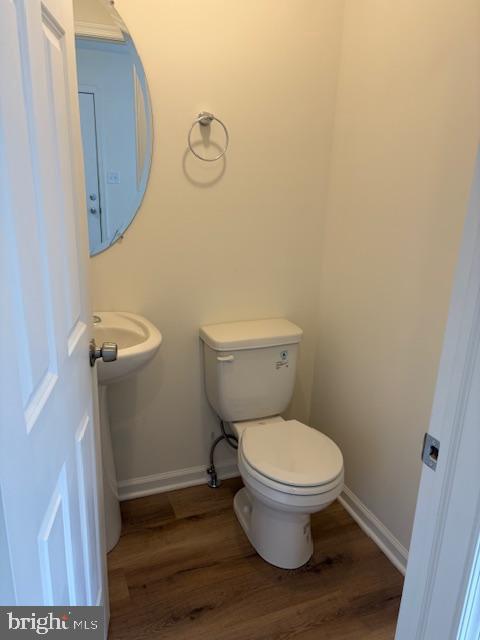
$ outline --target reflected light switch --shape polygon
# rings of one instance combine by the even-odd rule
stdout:
[[[115,171],[108,171],[107,174],[107,183],[110,184],[119,184],[120,182],[120,176],[119,172]]]

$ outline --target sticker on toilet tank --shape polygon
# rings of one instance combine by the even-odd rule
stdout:
[[[288,351],[286,350],[282,350],[279,355],[279,360],[277,361],[275,365],[277,370],[283,367],[287,367],[288,369]]]

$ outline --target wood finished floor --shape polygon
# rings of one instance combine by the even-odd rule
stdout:
[[[241,486],[240,478],[225,481],[219,489],[213,490],[204,485],[134,500],[122,503],[123,530],[119,543],[108,556],[110,598],[111,604],[110,640],[176,639],[181,640],[393,640],[403,580],[401,575],[337,502],[313,517],[312,524],[315,552],[308,564],[297,570],[282,570],[265,563],[252,549],[234,515],[232,504],[234,494]]]

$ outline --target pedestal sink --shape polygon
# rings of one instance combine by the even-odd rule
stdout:
[[[113,342],[118,345],[117,359],[112,362],[97,361],[97,368],[99,388],[99,399],[104,491],[107,552],[117,544],[121,531],[121,520],[118,496],[117,481],[112,445],[107,400],[107,386],[133,375],[149,362],[158,350],[162,341],[162,336],[156,327],[142,316],[127,312],[95,311],[94,316],[94,325],[93,336],[96,343]]]

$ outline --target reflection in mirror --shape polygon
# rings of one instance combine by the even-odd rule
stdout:
[[[152,129],[151,108],[144,70],[130,36],[121,18],[108,0],[74,0],[77,68],[80,112],[86,186],[86,214],[88,219],[90,254],[94,255],[106,249],[120,238],[132,221],[141,203],[147,184],[150,168],[152,149]]]

